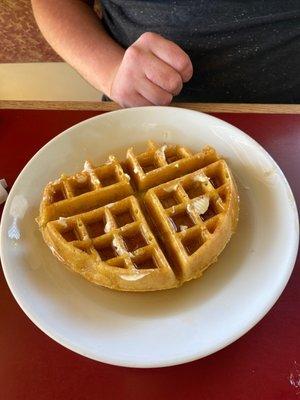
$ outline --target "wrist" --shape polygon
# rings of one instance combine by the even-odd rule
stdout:
[[[116,50],[112,53],[108,54],[101,54],[99,57],[99,63],[96,69],[95,74],[95,82],[94,86],[98,89],[102,91],[109,97],[111,97],[111,90],[113,83],[114,79],[122,61],[125,51],[121,48]]]

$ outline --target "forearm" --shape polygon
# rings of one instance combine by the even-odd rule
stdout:
[[[124,55],[124,50],[106,33],[97,16],[83,1],[75,0],[32,0],[34,14],[41,31],[46,39],[59,55],[71,65],[89,82],[96,88],[103,91],[108,95],[110,95],[111,84]]]

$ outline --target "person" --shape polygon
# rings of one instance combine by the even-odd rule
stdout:
[[[173,101],[268,103],[299,103],[300,39],[299,30],[300,4],[298,0],[244,0],[239,1],[205,0],[102,0],[102,19],[98,17],[90,6],[91,1],[69,0],[32,0],[34,15],[43,34],[52,47],[89,82],[123,107],[150,105],[167,105]]]

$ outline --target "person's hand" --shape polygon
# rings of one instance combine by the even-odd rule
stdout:
[[[167,105],[171,103],[174,95],[178,95],[183,87],[183,83],[188,81],[192,77],[193,71],[193,67],[189,57],[179,46],[155,33],[148,32],[141,35],[138,40],[131,45],[126,51],[112,82],[109,97],[115,101],[123,107],[127,107],[149,105]]]

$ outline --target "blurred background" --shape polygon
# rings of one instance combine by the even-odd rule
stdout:
[[[68,65],[55,53],[43,38],[37,26],[32,12],[30,0],[0,0],[0,9],[0,100],[58,100],[99,101],[102,94],[86,82]],[[96,1],[95,8],[99,7]]]

